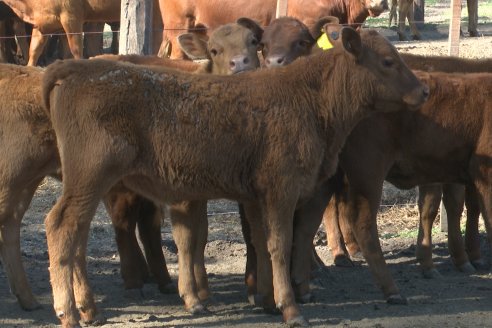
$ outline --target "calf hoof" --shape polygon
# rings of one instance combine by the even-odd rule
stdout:
[[[472,37],[478,37],[479,35],[480,34],[476,31],[469,31],[469,36]]]
[[[458,270],[466,274],[472,274],[476,273],[476,270],[474,266],[469,262],[465,262],[465,263],[459,266],[458,265]]]
[[[175,283],[174,282],[170,282],[170,283],[159,285],[158,288],[161,294],[177,294],[178,290],[178,289]]]
[[[302,316],[298,316],[294,318],[287,320],[286,323],[289,327],[308,327],[310,326],[307,320]]]
[[[43,308],[42,307],[41,304],[35,299],[34,298],[26,301],[18,300],[19,304],[23,310],[28,311],[32,311]]]
[[[143,289],[125,289],[124,294],[123,294],[125,298],[133,300],[140,300],[144,298],[144,296]]]
[[[354,267],[354,263],[345,255],[339,255],[335,257],[334,262],[335,266],[340,267]]]
[[[424,278],[429,279],[441,278],[442,276],[438,270],[434,268],[430,268],[432,269],[423,269],[422,272]]]
[[[386,302],[391,305],[407,305],[408,303],[407,299],[402,296],[403,295],[397,294],[395,295],[391,295],[387,298]]]

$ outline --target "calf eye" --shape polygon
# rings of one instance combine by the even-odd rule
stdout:
[[[216,56],[218,53],[218,52],[215,48],[211,48],[213,49],[210,49],[210,53],[212,56]]]
[[[255,46],[259,44],[258,40],[255,38],[254,37],[251,41],[252,45],[256,45]]]
[[[384,58],[382,63],[384,67],[385,67],[389,68],[393,66],[394,62],[393,58],[389,57],[385,58]]]
[[[298,45],[301,47],[308,47],[309,45],[309,43],[307,41],[303,40],[302,40],[298,42]]]

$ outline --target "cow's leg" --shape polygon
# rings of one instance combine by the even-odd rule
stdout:
[[[199,299],[197,283],[195,279],[195,273],[194,258],[195,252],[199,238],[198,235],[197,227],[203,227],[203,223],[198,223],[203,217],[199,212],[204,210],[206,216],[206,202],[182,202],[170,205],[170,210],[172,225],[173,236],[178,249],[178,263],[179,269],[178,288],[180,297],[184,300],[186,310],[193,314],[204,313],[207,311]],[[203,203],[205,203],[205,209],[203,209]]]
[[[460,221],[464,206],[465,191],[463,185],[455,184],[443,184],[443,201],[448,217],[448,248],[454,264],[460,271],[467,273],[471,273],[475,272],[475,268],[470,263],[464,247],[464,243],[461,231]]]
[[[362,260],[363,256],[358,243],[357,242],[353,233],[350,223],[344,215],[338,214],[338,224],[342,234],[346,249],[347,249],[348,253],[352,259]],[[338,202],[337,206],[338,208],[338,213],[345,213],[343,207],[346,206],[346,201],[342,202]]]
[[[479,36],[478,33],[477,29],[478,21],[478,0],[467,0],[468,22],[468,28],[469,34],[471,37],[475,37]]]
[[[0,191],[0,195],[4,195],[0,200],[0,252],[3,266],[5,270],[10,287],[11,292],[17,299],[21,307],[25,310],[34,310],[41,307],[33,295],[21,260],[20,241],[20,230],[21,222],[25,212],[29,205],[35,191],[41,180],[37,180],[23,190],[18,195],[13,195],[12,190]]]
[[[254,297],[257,293],[257,258],[255,249],[252,243],[251,236],[251,229],[248,221],[246,217],[245,211],[243,206],[240,202],[238,205],[243,237],[245,241],[246,247],[246,258],[245,279],[245,283],[247,287],[247,293],[248,299],[252,305],[254,303]]]
[[[419,213],[420,217],[419,224],[419,230],[417,240],[417,244],[416,257],[421,266],[424,277],[429,278],[433,278],[439,276],[439,272],[435,268],[432,258],[432,226],[437,215],[441,201],[442,191],[442,184],[433,184],[431,185],[419,185],[418,201]]]
[[[410,0],[408,4],[408,8],[406,11],[406,17],[408,21],[411,31],[413,41],[414,40],[421,40],[421,35],[419,31],[415,22],[414,15],[413,4],[413,0]]]
[[[277,308],[282,311],[284,321],[291,326],[298,325],[307,326],[308,324],[301,314],[298,306],[296,302],[290,279],[290,265],[293,235],[293,222],[294,210],[297,203],[297,197],[285,197],[279,201],[278,195],[267,196],[263,219],[265,224],[268,250],[271,260],[272,266],[274,293],[274,298]],[[280,188],[280,190],[286,190],[289,188]],[[311,237],[310,243],[313,242]]]
[[[103,37],[104,23],[86,23],[84,26],[83,51],[83,53],[85,58],[93,57],[99,55],[103,54]]]
[[[139,246],[135,233],[138,211],[132,205],[133,192],[126,189],[121,189],[119,184],[118,187],[113,187],[110,192],[105,195],[104,200],[105,205],[113,224],[117,246],[120,257],[120,263],[121,273],[124,283],[125,289],[141,289],[144,283],[149,277],[149,273],[147,268],[147,264]]]
[[[197,241],[195,247],[193,259],[194,272],[195,280],[197,284],[197,291],[199,299],[203,301],[209,298],[210,294],[208,282],[208,278],[205,266],[205,261],[204,254],[208,236],[207,202],[203,201],[199,202],[195,200],[194,205],[194,212],[198,222],[195,228],[196,230]]]
[[[43,35],[37,28],[33,28],[32,33],[30,46],[29,51],[29,55],[28,66],[34,66],[37,64],[38,60],[42,53],[47,40]]]
[[[83,39],[82,35],[83,31],[83,22],[77,19],[69,14],[64,14],[66,15],[61,15],[60,20],[64,30],[65,30],[70,50],[74,58],[77,59],[83,58]]]
[[[327,236],[327,243],[330,248],[334,262],[335,266],[346,267],[352,267],[353,263],[350,259],[349,254],[345,246],[345,241],[340,228],[339,223],[339,214],[338,209],[339,195],[335,194],[330,200],[328,206],[327,206],[323,215],[323,221],[325,228]]]
[[[163,293],[175,293],[176,289],[169,274],[161,245],[161,219],[163,216],[161,209],[151,201],[144,198],[138,195],[134,195],[133,200],[133,205],[138,207],[137,220],[139,235],[145,252],[145,256],[150,270],[158,285],[159,290]]]
[[[321,223],[325,210],[330,199],[333,194],[333,190],[329,183],[324,183],[310,200],[302,204],[302,206],[296,210],[294,220],[294,229],[292,255],[291,266],[292,264],[291,275],[291,279],[294,286],[294,291],[297,299],[301,302],[310,302],[312,298],[309,285],[312,269],[316,251],[313,245],[313,239]]]
[[[251,241],[253,245],[256,255],[256,271],[257,279],[256,290],[257,294],[249,298],[250,303],[255,304],[264,308],[266,312],[275,312],[275,304],[273,292],[273,283],[272,270],[270,256],[268,252],[265,231],[265,226],[262,219],[262,210],[254,203],[243,203],[244,214],[250,228]]]
[[[407,41],[407,38],[405,34],[405,22],[407,15],[408,6],[406,4],[407,0],[401,0],[398,9],[398,28],[397,33],[400,41]]]
[[[473,185],[465,185],[465,203],[467,210],[467,216],[465,238],[465,248],[469,259],[473,266],[477,269],[484,269],[485,265],[484,261],[481,256],[480,247],[479,225],[480,207],[478,198],[477,193]]]

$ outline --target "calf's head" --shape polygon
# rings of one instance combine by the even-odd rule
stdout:
[[[352,97],[357,97],[365,100],[367,107],[386,112],[407,109],[415,110],[427,100],[429,92],[428,87],[421,83],[404,63],[393,45],[379,33],[373,30],[361,29],[360,34],[351,28],[344,27],[338,32],[332,30],[328,35],[335,48],[343,47],[357,66],[357,70],[346,72],[343,67],[336,68],[337,72],[334,76],[356,74],[351,80],[366,86],[366,88],[358,88],[354,86],[347,85],[348,92],[352,93]],[[364,90],[370,90],[372,96],[357,93],[359,89],[363,94]]]
[[[258,47],[262,36],[263,30],[257,23],[247,18],[240,18],[236,23],[228,24],[222,26],[214,30],[208,39],[205,35],[193,33],[186,33],[178,36],[178,43],[187,56],[194,60],[209,60],[211,73],[223,75],[227,75],[255,69],[260,66],[258,55]]]
[[[311,54],[316,44],[317,39],[322,35],[322,27],[327,24],[338,24],[337,17],[327,16],[318,20],[311,31],[307,26],[297,19],[292,17],[283,17],[273,20],[265,29],[261,41],[262,54],[267,68],[278,67],[289,64],[297,58]]]

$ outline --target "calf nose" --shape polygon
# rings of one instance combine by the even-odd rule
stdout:
[[[283,66],[286,64],[285,61],[285,56],[279,55],[275,56],[268,56],[265,61],[266,65],[269,69],[271,67],[276,67]]]
[[[251,61],[250,60],[247,56],[243,55],[239,55],[232,58],[229,63],[230,71],[231,69],[232,73],[237,73],[246,70],[252,69]]]

